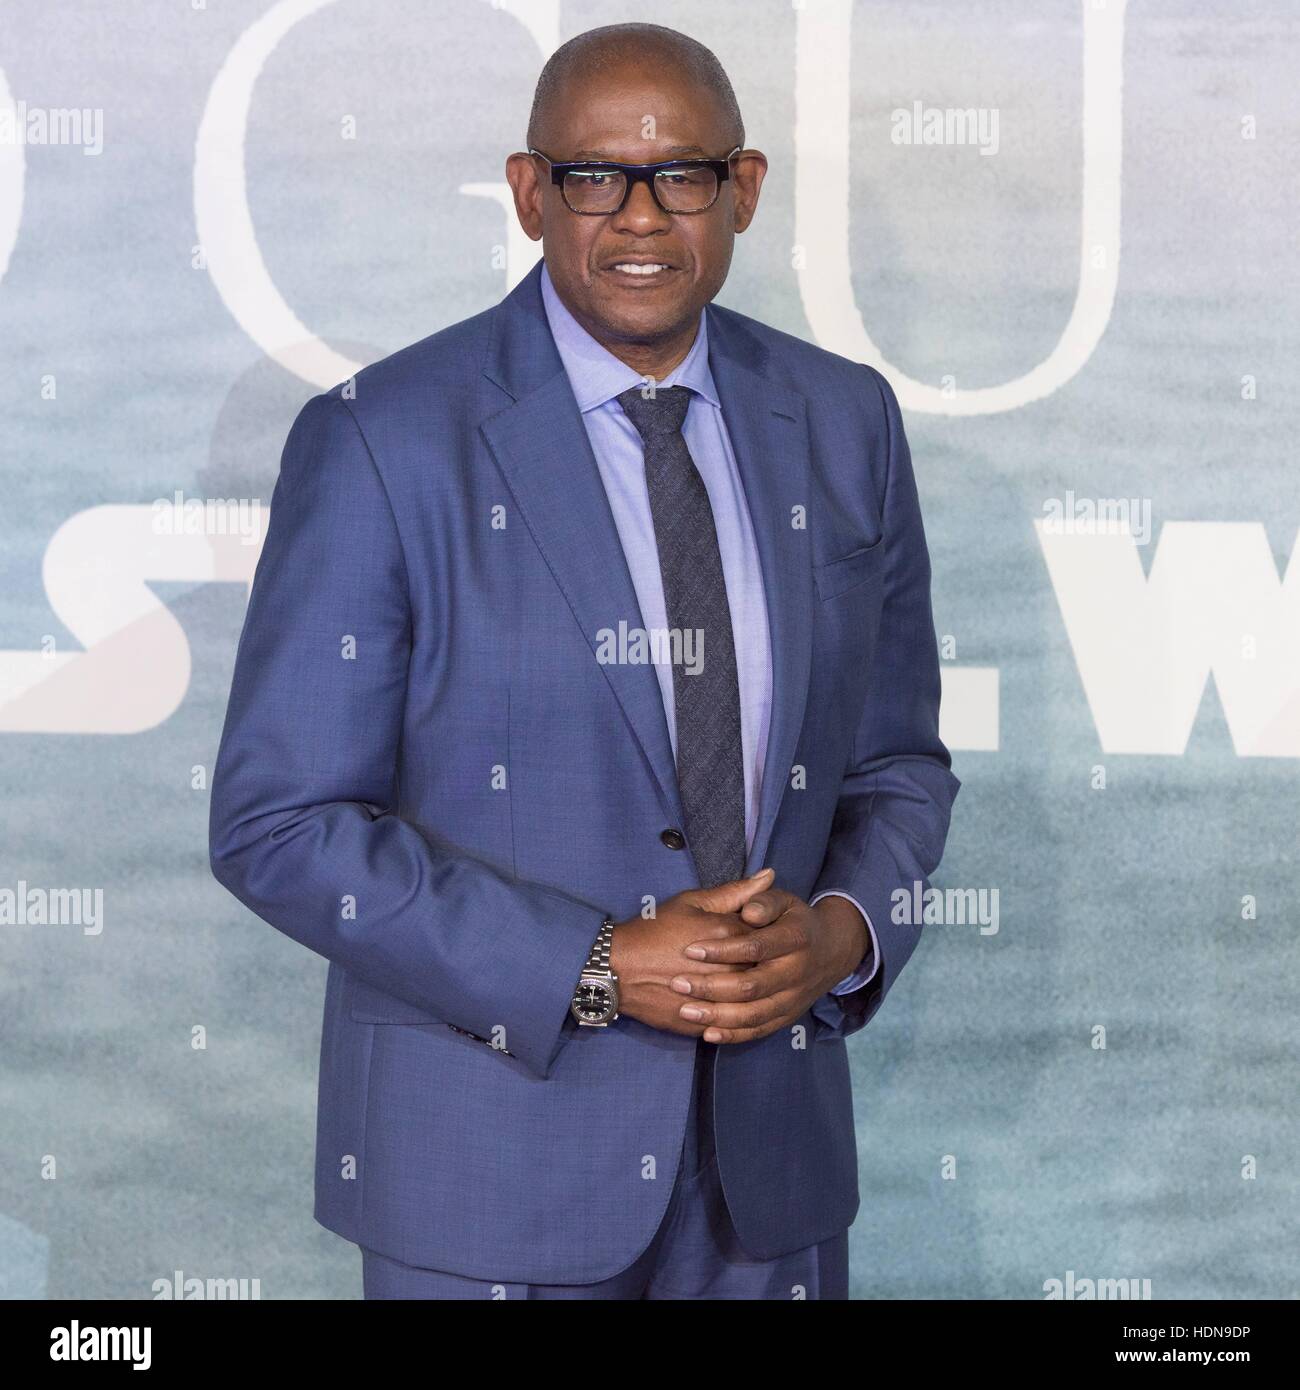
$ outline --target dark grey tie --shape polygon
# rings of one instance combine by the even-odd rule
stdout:
[[[702,634],[702,660],[698,674],[690,674],[682,662],[673,663],[677,770],[687,838],[704,887],[741,877],[745,859],[745,805],[739,688],[730,613],[715,524],[708,494],[681,432],[692,392],[686,387],[669,387],[644,396],[639,388],[624,392],[616,398],[643,438],[646,476],[658,552],[669,629]]]

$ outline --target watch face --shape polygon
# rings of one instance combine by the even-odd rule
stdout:
[[[573,1011],[580,1020],[593,1023],[605,1022],[614,1011],[614,994],[610,985],[598,980],[583,979],[575,992],[573,1003]]]

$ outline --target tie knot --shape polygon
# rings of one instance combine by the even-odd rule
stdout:
[[[688,387],[675,386],[648,391],[645,395],[640,387],[621,392],[617,399],[645,442],[680,432],[688,409],[692,392]]]

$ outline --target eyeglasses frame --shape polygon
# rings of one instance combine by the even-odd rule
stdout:
[[[723,159],[683,158],[648,164],[632,164],[601,160],[554,161],[538,149],[530,148],[528,153],[543,160],[550,168],[552,184],[559,188],[567,209],[576,215],[589,216],[611,216],[622,212],[636,183],[643,182],[648,185],[656,206],[668,215],[695,215],[708,211],[716,205],[723,183],[729,179],[731,161],[741,152],[743,146],[737,146]],[[679,168],[710,168],[717,179],[717,189],[711,202],[703,208],[691,210],[666,208],[660,199],[656,185],[656,176],[659,171]],[[626,179],[623,197],[618,207],[600,211],[582,211],[574,208],[564,196],[563,183],[568,172],[586,170],[621,172]]]

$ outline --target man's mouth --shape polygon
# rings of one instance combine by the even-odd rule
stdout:
[[[666,262],[651,260],[617,260],[602,266],[603,272],[630,286],[648,286],[660,283],[675,271],[675,267]]]

